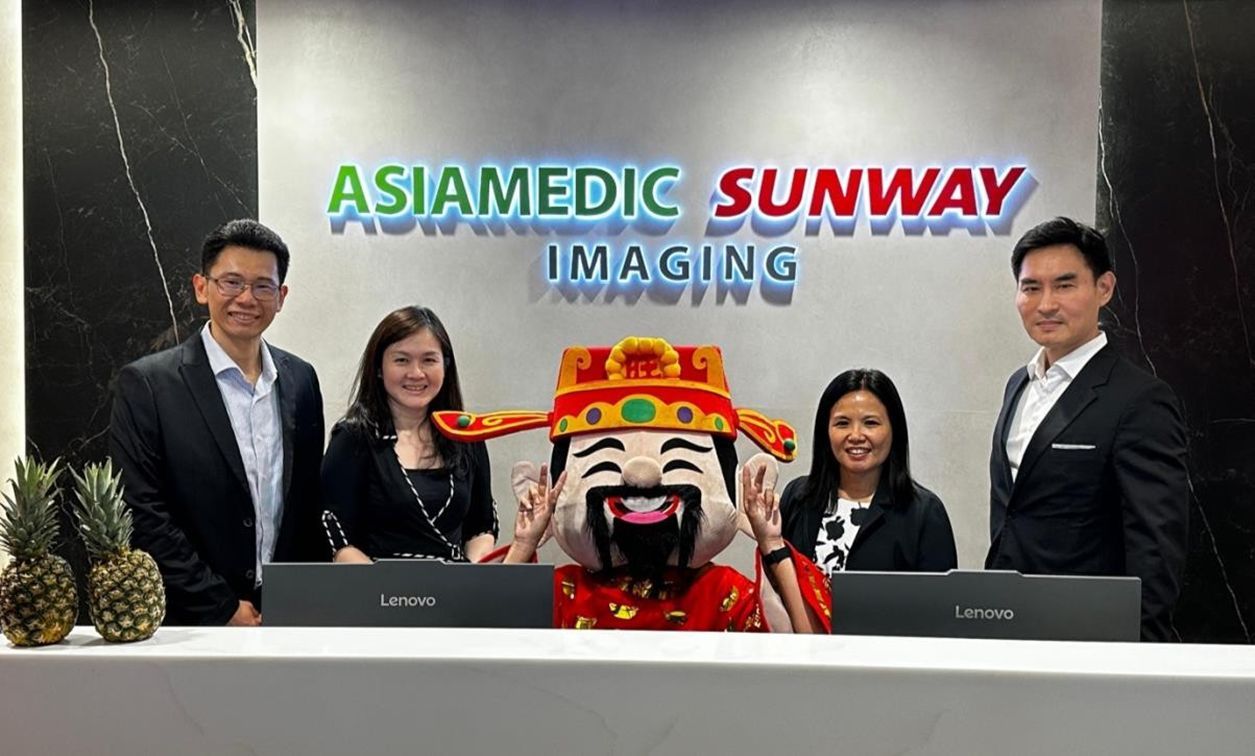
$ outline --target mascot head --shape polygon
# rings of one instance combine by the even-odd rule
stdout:
[[[563,550],[577,562],[593,571],[621,567],[642,578],[668,567],[696,567],[708,562],[731,543],[737,530],[735,437],[741,431],[774,456],[788,462],[796,455],[795,433],[789,425],[732,404],[720,350],[716,346],[674,347],[661,338],[630,338],[610,347],[569,347],[563,355],[551,412],[434,412],[433,419],[440,431],[457,440],[480,440],[532,428],[547,427],[553,444],[551,475],[554,479],[565,469],[568,478],[553,515],[553,533]],[[515,489],[537,476],[534,467],[526,463],[515,468]]]

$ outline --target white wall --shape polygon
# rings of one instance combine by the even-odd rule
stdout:
[[[0,0],[0,472],[0,482],[11,476],[10,461],[24,451],[25,425],[23,257],[21,42],[21,0]],[[0,549],[0,566],[6,560],[5,554]]]
[[[1008,256],[1015,238],[1034,223],[1058,214],[1093,217],[1100,27],[1099,2],[974,3],[969,2],[721,3],[412,3],[395,0],[264,0],[258,7],[260,219],[281,231],[294,251],[290,300],[270,333],[275,342],[313,361],[323,381],[329,422],[342,412],[356,359],[377,319],[395,307],[418,301],[438,311],[453,335],[471,409],[549,408],[560,351],[571,343],[613,343],[626,334],[661,335],[675,343],[716,343],[723,347],[735,401],[793,422],[807,443],[784,480],[803,473],[810,460],[809,430],[817,396],[834,374],[856,365],[882,368],[895,380],[907,405],[916,478],[942,495],[954,522],[962,566],[979,566],[987,546],[988,452],[1005,377],[1033,352],[1013,308]],[[464,226],[451,235],[332,233],[325,212],[334,172],[343,161],[371,167],[387,161],[480,164],[548,159],[577,163],[594,157],[607,165],[677,163],[688,173],[677,194],[687,214],[662,241],[702,241],[713,178],[730,165],[916,165],[1024,161],[1039,184],[1007,235],[872,235],[863,223],[852,237],[784,235],[801,248],[802,272],[789,305],[766,303],[755,289],[745,304],[684,296],[678,303],[566,300],[545,285],[539,273],[545,236],[478,236]],[[511,462],[548,455],[542,432],[491,441],[495,488],[506,523],[515,512],[506,482]],[[747,228],[734,239],[755,241]]]

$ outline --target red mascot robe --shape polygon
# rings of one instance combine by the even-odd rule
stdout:
[[[560,628],[768,632],[758,584],[731,567],[709,563],[698,569],[666,568],[660,587],[648,578],[635,579],[622,569],[601,573],[588,570],[577,564],[563,565],[555,569],[554,626]],[[831,600],[826,579],[818,568],[802,555],[794,551],[793,560],[803,597],[826,631],[830,630]],[[757,577],[762,580],[760,565]]]

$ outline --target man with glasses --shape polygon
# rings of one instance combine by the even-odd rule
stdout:
[[[209,308],[209,322],[181,345],[124,366],[117,379],[110,430],[110,453],[122,472],[126,499],[134,516],[134,544],[154,556],[165,580],[168,624],[260,625],[262,564],[274,561],[316,561],[328,558],[319,527],[319,478],[324,436],[322,401],[316,372],[308,363],[265,342],[261,337],[285,302],[289,251],[277,234],[254,220],[232,220],[212,232],[203,243],[201,270],[192,280],[197,301]]]

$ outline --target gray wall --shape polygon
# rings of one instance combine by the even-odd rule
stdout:
[[[1008,254],[1015,237],[1037,221],[1060,213],[1091,220],[1094,215],[1100,19],[1098,2],[976,3],[597,3],[439,3],[267,0],[257,9],[260,214],[294,249],[290,298],[272,330],[272,341],[313,361],[323,381],[329,422],[341,415],[357,357],[378,318],[397,306],[419,301],[436,309],[452,332],[471,408],[548,408],[561,348],[572,343],[612,343],[627,334],[661,335],[675,343],[717,343],[724,349],[735,401],[793,422],[805,441],[799,462],[783,472],[786,480],[805,471],[814,403],[830,377],[849,367],[874,365],[895,378],[908,409],[917,479],[941,494],[952,515],[963,566],[979,566],[987,546],[987,463],[990,435],[1006,376],[1033,352],[1015,314]],[[801,272],[790,302],[769,302],[756,289],[743,298],[686,295],[677,300],[569,297],[545,284],[539,271],[546,236],[477,234],[464,225],[449,233],[333,232],[324,211],[339,163],[505,164],[542,159],[681,165],[687,174],[677,193],[686,215],[667,235],[644,242],[702,241],[713,178],[730,165],[940,165],[1024,161],[1038,185],[1012,223],[993,231],[873,235],[862,222],[851,236],[795,231],[778,238],[800,247]],[[542,432],[492,441],[495,491],[507,523],[515,510],[506,482],[513,461],[548,455]],[[731,240],[756,241],[748,224]]]

